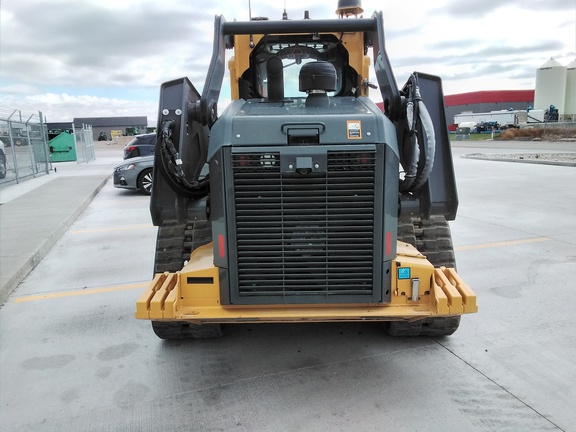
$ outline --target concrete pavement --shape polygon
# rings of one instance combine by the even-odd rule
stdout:
[[[109,181],[75,222],[4,304],[0,314],[0,431],[196,430],[209,431],[328,431],[372,430],[461,432],[576,431],[574,378],[576,374],[575,318],[570,300],[576,275],[576,207],[576,189],[565,186],[573,183],[575,168],[483,161],[460,158],[464,154],[487,151],[487,147],[469,149],[458,144],[453,150],[460,205],[458,217],[451,226],[460,274],[478,295],[480,312],[463,317],[461,327],[451,338],[394,338],[386,336],[378,323],[242,324],[225,326],[223,339],[197,341],[162,341],[153,334],[149,322],[134,319],[135,302],[150,279],[153,266],[156,231],[150,224],[147,196],[115,189]],[[508,146],[493,151],[511,153]]]
[[[122,161],[122,145],[101,145],[96,147],[96,159],[88,164],[79,164],[72,162],[54,163],[50,173],[15,185],[6,186],[0,190],[0,304],[4,302],[11,293],[56,243],[111,177],[113,167]]]

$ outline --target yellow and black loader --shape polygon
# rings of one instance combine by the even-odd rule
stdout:
[[[151,320],[155,334],[164,339],[218,336],[224,323],[383,321],[389,335],[450,335],[457,329],[462,314],[477,312],[476,295],[455,271],[455,260],[448,220],[455,219],[458,202],[440,78],[415,71],[402,88],[398,88],[385,50],[382,12],[363,19],[359,1],[339,1],[336,19],[325,20],[287,20],[253,19],[247,22],[226,22],[221,15],[215,18],[213,55],[201,96],[186,77],[161,85],[153,186],[150,206],[153,222],[158,228],[154,278],[137,303],[136,318]],[[232,101],[219,116],[217,106],[226,67],[226,50],[234,50],[228,62]],[[379,89],[385,110],[380,110],[369,97],[369,89]],[[375,82],[370,81],[371,65],[375,73]]]

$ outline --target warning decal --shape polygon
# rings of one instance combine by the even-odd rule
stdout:
[[[347,133],[348,139],[362,139],[361,121],[357,120],[350,120],[348,121],[347,122]]]

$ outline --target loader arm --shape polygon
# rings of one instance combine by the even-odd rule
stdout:
[[[273,21],[226,22],[223,16],[216,16],[215,21],[213,53],[201,99],[194,105],[192,118],[204,125],[212,126],[217,117],[217,105],[224,75],[225,48],[233,48],[231,36],[240,35],[294,34],[337,33],[346,33],[364,32],[366,47],[372,46],[376,75],[387,115],[394,120],[399,119],[401,114],[401,102],[400,93],[393,75],[391,65],[385,50],[383,20],[381,12],[375,12],[372,18],[368,19],[325,20]]]

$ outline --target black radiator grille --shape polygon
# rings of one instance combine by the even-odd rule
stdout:
[[[258,296],[333,296],[371,295],[373,290],[374,258],[374,192],[376,152],[328,152],[326,172],[314,172],[304,175],[280,172],[280,156],[277,152],[263,155],[245,154],[233,154],[232,159],[234,178],[235,220],[236,225],[238,292],[239,297]]]

